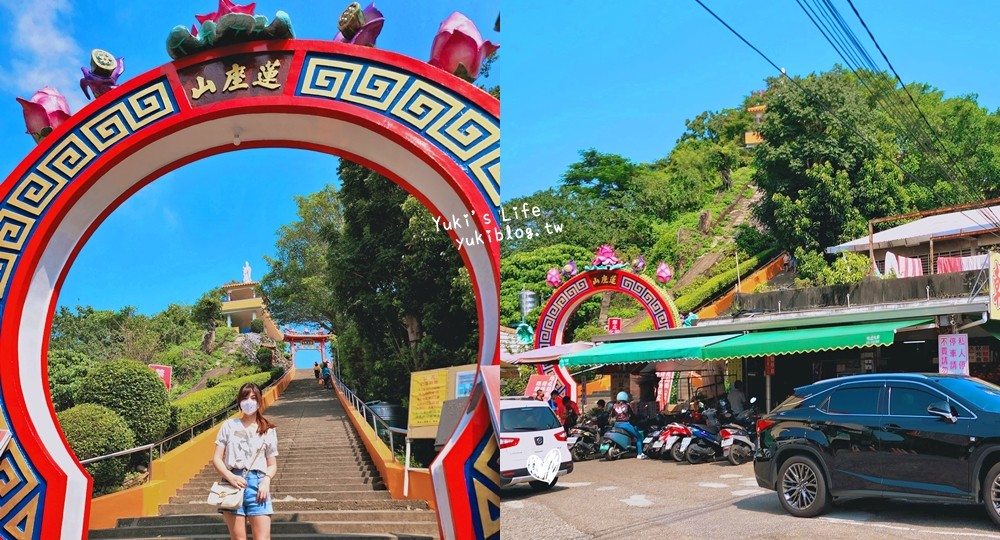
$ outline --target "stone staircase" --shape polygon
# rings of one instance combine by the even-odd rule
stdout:
[[[439,537],[437,517],[424,501],[392,499],[339,401],[331,391],[316,385],[312,372],[301,370],[280,399],[269,408],[266,415],[277,427],[279,452],[277,473],[272,483],[272,539],[320,538],[409,539],[435,539]],[[223,517],[205,502],[209,487],[219,478],[206,455],[206,467],[161,508],[158,516],[120,519],[116,528],[89,531],[89,538],[229,539]]]

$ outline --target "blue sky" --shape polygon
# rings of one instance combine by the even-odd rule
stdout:
[[[192,304],[206,290],[241,277],[243,262],[249,261],[255,281],[267,271],[263,256],[273,254],[276,229],[296,218],[292,195],[313,193],[329,182],[336,182],[336,157],[281,148],[235,152],[202,160],[170,173],[146,186],[107,218],[80,253],[65,280],[58,305],[91,305],[99,309],[115,309],[132,304],[143,313],[154,314],[172,303]],[[68,99],[74,112],[87,102],[79,88],[80,66],[89,65],[89,51],[97,47],[126,58],[123,81],[171,61],[165,50],[166,37],[173,26],[195,24],[194,15],[216,11],[217,0],[167,2],[35,0],[0,0],[0,16],[5,30],[0,37],[0,106],[0,129],[5,150],[0,155],[0,170],[4,179],[35,146],[24,127],[21,109],[14,97],[28,98],[45,84],[59,89]],[[399,52],[426,61],[437,26],[454,11],[461,11],[476,23],[487,40],[504,43],[493,29],[500,1],[457,0],[418,3],[406,0],[381,0],[376,3],[387,19],[378,41],[379,48]],[[256,12],[271,19],[279,8],[289,14],[297,38],[330,39],[337,33],[336,22],[347,1],[264,0],[257,2]],[[281,178],[245,165],[252,162],[280,164]],[[487,84],[499,84],[502,62],[497,64]]]
[[[637,162],[649,162],[667,155],[684,129],[684,121],[704,111],[737,106],[743,96],[765,87],[764,79],[778,72],[692,0],[638,0],[624,4],[579,0],[569,9],[557,9],[541,27],[530,10],[505,12],[503,63],[507,78],[503,94],[503,199],[507,200],[556,185],[568,165],[579,159],[578,151],[592,147],[604,152],[619,153]],[[976,93],[982,106],[992,111],[1000,105],[1000,70],[995,69],[1000,47],[995,21],[1000,20],[999,2],[973,1],[955,3],[914,0],[855,0],[854,4],[904,81],[929,83],[951,96]],[[711,9],[792,76],[827,70],[841,59],[794,1],[756,2],[702,0]],[[845,0],[832,2],[884,68],[885,64]]]

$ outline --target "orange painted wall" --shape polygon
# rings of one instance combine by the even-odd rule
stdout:
[[[769,281],[779,274],[783,271],[783,264],[781,260],[783,253],[779,255],[767,265],[747,277],[742,279],[739,289],[740,293],[749,293],[753,291],[760,285]],[[700,310],[696,314],[698,318],[714,318],[725,312],[732,306],[735,295],[735,290],[732,290],[712,304]]]
[[[410,469],[408,491],[406,495],[403,494],[405,467],[393,459],[392,453],[386,445],[377,435],[371,425],[364,421],[360,413],[355,410],[346,396],[335,386],[335,391],[356,430],[360,435],[363,442],[393,498],[398,499],[410,499],[426,501],[432,509],[437,509],[429,469]]]
[[[217,430],[209,429],[184,444],[153,461],[150,481],[140,486],[92,499],[88,529],[113,528],[119,518],[153,516],[157,515],[160,505],[167,504],[180,488],[188,482],[209,463],[214,447]],[[294,376],[294,369],[287,372],[276,384],[263,393],[263,411],[274,402],[288,386]]]

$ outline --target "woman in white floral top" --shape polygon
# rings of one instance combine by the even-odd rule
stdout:
[[[245,488],[243,506],[235,510],[221,510],[229,530],[230,538],[234,540],[246,540],[246,520],[249,519],[253,540],[269,540],[273,509],[270,495],[271,481],[276,473],[277,440],[275,426],[264,417],[259,410],[262,399],[261,389],[255,383],[247,383],[239,389],[237,401],[243,413],[241,418],[228,420],[221,425],[216,441],[216,449],[211,463],[228,483],[239,488]]]

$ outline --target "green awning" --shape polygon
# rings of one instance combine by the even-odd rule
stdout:
[[[897,329],[932,322],[934,319],[915,319],[909,320],[788,330],[764,331],[742,335],[733,339],[707,346],[703,352],[704,360],[716,360],[801,353],[878,346],[892,345]]]
[[[723,335],[699,336],[627,342],[607,343],[582,351],[562,356],[560,362],[562,367],[573,367],[589,365],[642,363],[665,360],[703,359],[703,350],[708,345],[737,337],[740,334],[725,334]]]

